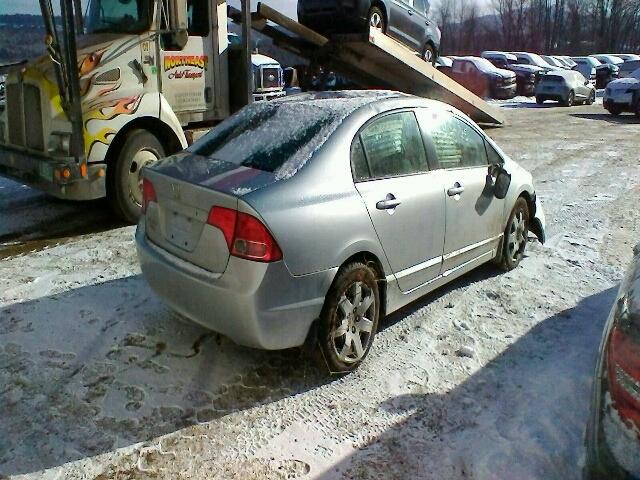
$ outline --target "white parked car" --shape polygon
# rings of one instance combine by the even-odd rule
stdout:
[[[630,77],[616,80],[609,83],[606,89],[603,102],[605,109],[615,116],[619,115],[624,112],[634,112],[640,119],[640,68],[632,73]]]

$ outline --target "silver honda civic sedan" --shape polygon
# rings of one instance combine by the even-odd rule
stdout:
[[[447,104],[392,92],[373,91],[306,94],[249,106],[216,127],[187,150],[161,161],[143,172],[144,213],[135,235],[143,274],[155,292],[174,310],[195,322],[227,336],[239,344],[265,349],[283,349],[316,342],[331,372],[344,372],[356,368],[368,354],[381,318],[490,260],[506,270],[516,269],[524,254],[530,232],[544,242],[544,215],[529,173],[507,157],[469,118]]]

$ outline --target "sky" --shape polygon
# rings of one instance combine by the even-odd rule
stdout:
[[[30,13],[34,14],[39,13],[39,7],[38,0],[0,0],[0,14]],[[265,4],[267,4],[289,16],[289,17],[296,18],[296,10],[297,0],[263,0]],[[477,0],[479,4],[487,5],[490,0]],[[252,4],[255,9],[258,0],[252,0]],[[231,5],[240,3],[236,0],[232,0]],[[58,0],[53,0],[54,5],[60,4]]]
[[[21,13],[38,14],[40,10],[38,0],[0,0],[0,14],[14,14]],[[291,17],[296,18],[296,8],[297,0],[262,0],[267,4]],[[59,0],[53,0],[54,7],[59,5]],[[257,0],[253,0],[251,4],[255,7]],[[231,1],[231,4],[239,4],[239,1]]]

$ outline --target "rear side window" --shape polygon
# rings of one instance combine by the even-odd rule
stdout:
[[[414,113],[410,112],[399,112],[376,119],[364,128],[352,146],[352,167],[355,180],[364,180],[365,173],[370,173],[370,178],[382,178],[414,174],[428,171],[426,155],[424,144]],[[363,160],[367,162],[368,172],[364,167]]]
[[[425,126],[430,136],[435,149],[437,158],[436,167],[440,169],[450,169],[483,166],[489,165],[484,140],[478,132],[465,122],[447,112],[436,112],[427,116],[425,120]]]
[[[301,167],[326,140],[349,112],[349,99],[343,101],[344,112],[320,101],[301,104],[286,101],[256,102],[214,128],[210,132],[188,149],[192,153],[229,163],[267,172],[273,172],[278,179],[290,177]]]

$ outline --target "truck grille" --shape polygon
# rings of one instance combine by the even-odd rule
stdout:
[[[6,87],[6,103],[8,118],[9,140],[10,144],[29,148],[34,150],[45,151],[43,126],[42,121],[42,108],[40,91],[37,86],[26,84],[8,84]]]
[[[28,128],[25,128],[26,140],[26,146],[31,149],[43,151],[45,150],[42,120],[42,107],[39,87],[33,86],[34,85],[24,84],[24,103],[25,121],[28,117]]]
[[[22,117],[22,112],[20,88],[19,84],[6,84],[6,104],[8,119],[9,143],[15,145],[24,145],[24,123]]]
[[[268,67],[262,69],[262,88],[278,88],[282,86],[281,84],[282,82],[279,68]]]

